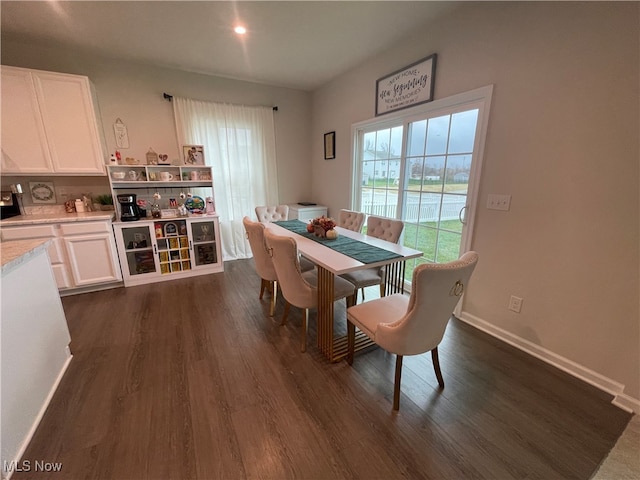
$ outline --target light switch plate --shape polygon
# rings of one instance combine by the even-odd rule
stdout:
[[[510,205],[511,195],[495,194],[488,194],[487,207],[489,209],[507,211],[510,209]]]

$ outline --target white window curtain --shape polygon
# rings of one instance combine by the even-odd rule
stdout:
[[[242,106],[193,100],[173,96],[173,107],[179,145],[204,145],[205,164],[213,166],[215,206],[220,220],[223,260],[248,258],[252,256],[245,234],[242,220],[245,215],[253,218],[256,205],[278,205],[278,194],[273,109],[269,107]]]

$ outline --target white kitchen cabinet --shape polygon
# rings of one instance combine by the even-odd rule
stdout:
[[[39,107],[32,75],[28,70],[3,67],[1,71],[1,102],[3,119],[2,124],[2,168],[3,174],[13,173],[28,174],[48,173],[53,171],[53,166],[50,155],[43,123]]]
[[[74,285],[78,287],[118,281],[122,279],[112,230],[109,222],[95,221],[97,222],[78,222],[59,225],[69,262],[68,266],[73,278]]]
[[[64,246],[61,238],[57,238],[57,230],[55,224],[44,224],[40,225],[33,225],[14,227],[2,227],[2,241],[33,239],[41,238],[52,239],[52,242],[48,248],[48,254],[51,262],[52,268],[58,289],[64,289],[71,288],[72,285],[66,264],[66,256],[63,251]]]
[[[2,80],[2,166],[3,174],[101,175],[105,174],[103,144],[89,79],[82,76],[3,66],[1,72]]]
[[[97,287],[101,288],[122,280],[115,243],[110,221],[106,220],[96,221],[58,223],[17,226],[3,226],[1,233],[3,241],[42,238],[49,238],[53,240],[48,250],[56,282],[61,294],[73,293],[77,290],[87,291]]]
[[[223,271],[218,216],[205,216],[199,217],[158,219],[114,223],[116,239],[125,286],[130,286],[163,281]]]

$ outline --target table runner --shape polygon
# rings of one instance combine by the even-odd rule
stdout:
[[[352,258],[366,264],[402,257],[398,254],[345,236],[340,236],[334,240],[316,236],[312,233],[307,232],[305,223],[298,220],[288,220],[286,221],[278,221],[274,223],[286,229],[322,244],[336,251]]]

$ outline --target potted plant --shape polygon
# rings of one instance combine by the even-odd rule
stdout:
[[[111,194],[104,194],[102,195],[98,195],[96,199],[97,201],[100,205],[100,209],[104,211],[110,210],[114,210],[113,199]]]

